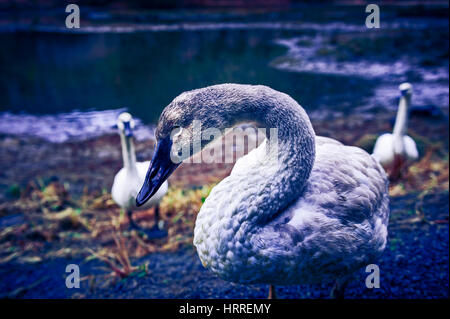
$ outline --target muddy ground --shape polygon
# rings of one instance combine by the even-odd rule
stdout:
[[[133,262],[137,264],[148,264],[148,272],[140,272],[122,279],[105,275],[101,262],[94,260],[87,262],[83,259],[53,258],[36,263],[28,263],[12,262],[2,266],[0,272],[2,297],[19,298],[267,298],[268,288],[262,285],[254,285],[248,286],[229,283],[219,279],[202,266],[192,246],[186,246],[175,252],[150,254]],[[413,213],[416,203],[416,197],[412,195],[394,198],[391,205],[392,209],[388,246],[379,263],[381,277],[379,289],[369,289],[365,287],[366,273],[362,269],[346,289],[345,298],[449,298],[449,266],[448,243],[449,234],[448,219],[448,192],[425,196],[422,203],[424,218],[417,218]],[[322,285],[301,285],[277,287],[278,298],[329,298],[331,283]],[[85,277],[79,289],[67,289],[65,285],[65,266],[70,263],[80,264],[81,276]]]

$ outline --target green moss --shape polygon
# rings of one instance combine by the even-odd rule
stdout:
[[[20,186],[16,184],[13,184],[9,186],[6,191],[6,196],[9,198],[17,199],[20,198],[21,193]]]

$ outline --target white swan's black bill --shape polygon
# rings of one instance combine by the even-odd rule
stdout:
[[[144,183],[141,189],[136,198],[136,204],[138,207],[144,204],[157,192],[160,187],[173,171],[178,167],[180,163],[174,163],[171,159],[170,155],[172,143],[171,139],[168,137],[164,139],[161,139],[158,143],[149,168],[146,175]]]
[[[133,132],[131,127],[130,122],[125,122],[123,123],[124,125],[124,132],[126,137],[131,137],[133,136]]]

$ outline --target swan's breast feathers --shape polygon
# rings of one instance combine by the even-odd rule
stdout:
[[[236,170],[213,189],[198,214],[194,233],[194,243],[203,264],[225,280],[244,283],[261,283],[286,284],[316,282],[335,279],[337,274],[346,274],[372,261],[385,249],[389,211],[388,184],[384,169],[368,154],[359,148],[347,146],[318,138],[315,164],[302,194],[272,220],[265,224],[254,223],[251,216],[259,214],[258,205],[246,204],[273,200],[271,193],[279,190],[258,189],[258,184],[264,184],[265,173],[246,162],[256,155],[256,149],[241,159],[241,163]],[[242,167],[248,169],[246,175]],[[284,197],[274,196],[278,199]]]
[[[150,162],[146,162],[136,162],[136,171],[131,171],[124,168],[120,169],[118,173],[115,176],[111,191],[112,198],[122,209],[137,209],[136,204],[136,197],[143,184],[147,169],[148,169]],[[167,180],[154,195],[140,208],[143,209],[147,209],[159,203],[168,190]]]

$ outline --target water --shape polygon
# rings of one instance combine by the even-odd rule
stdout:
[[[0,117],[0,133],[9,134],[12,132],[17,135],[31,135],[51,142],[58,143],[77,140],[81,140],[98,137],[105,134],[112,134],[117,132],[117,128],[116,124],[118,115],[122,112],[127,110],[124,107],[119,109],[99,111],[75,111],[68,113],[61,113],[53,115],[16,114],[8,112],[4,112]],[[144,125],[137,117],[135,120],[134,137],[139,140],[142,140],[154,138],[153,130],[153,126]]]
[[[39,114],[66,112],[73,110],[107,109],[125,107],[148,123],[156,121],[161,111],[172,99],[183,91],[220,83],[232,82],[268,85],[292,95],[313,110],[322,94],[320,86],[325,81],[337,90],[352,87],[352,80],[335,76],[302,74],[282,71],[269,65],[271,61],[286,51],[273,40],[282,37],[296,36],[296,33],[282,30],[228,30],[158,32],[90,34],[18,33],[2,35],[9,48],[5,48],[10,56],[5,59],[6,73],[15,75],[10,77],[2,76],[1,90],[7,93],[0,98],[0,104],[15,112],[24,111]]]
[[[261,17],[239,17],[227,22],[220,13],[213,17],[213,21],[162,23],[118,26],[114,24],[96,25],[72,32],[58,26],[38,25],[30,29],[17,26],[0,28],[0,132],[37,135],[53,141],[60,141],[84,135],[92,137],[91,126],[98,132],[109,132],[117,110],[125,108],[146,124],[155,123],[164,107],[176,96],[184,91],[215,84],[230,82],[267,85],[290,95],[306,108],[312,118],[337,117],[356,112],[369,116],[385,110],[395,111],[398,83],[408,80],[415,85],[414,102],[419,105],[429,104],[448,110],[448,20],[423,18],[393,19],[384,22],[381,30],[370,30],[350,19],[305,21],[298,20],[295,10],[287,14],[280,14],[271,21],[262,21]],[[94,125],[87,119],[93,116],[97,118],[106,117]]]

